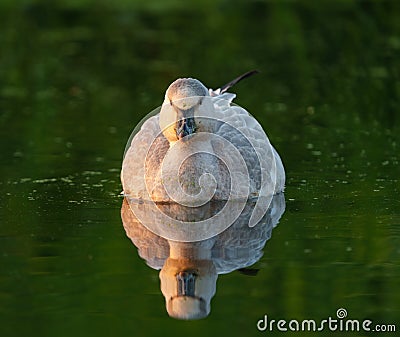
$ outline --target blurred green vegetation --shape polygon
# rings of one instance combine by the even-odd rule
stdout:
[[[189,4],[181,1],[19,1],[3,0],[0,5],[0,200],[0,336],[39,335],[43,336],[118,335],[183,335],[189,328],[193,336],[211,334],[256,335],[255,322],[265,313],[278,318],[326,318],[342,306],[349,310],[349,316],[399,324],[400,234],[399,189],[400,1],[193,1]],[[124,235],[119,215],[119,171],[125,144],[136,123],[161,103],[167,86],[177,77],[189,76],[198,78],[210,87],[216,88],[249,69],[259,69],[261,74],[240,83],[233,91],[239,94],[235,102],[248,109],[261,123],[282,157],[287,171],[287,211],[266,247],[259,275],[253,279],[234,273],[220,277],[210,317],[202,322],[176,322],[166,316],[157,274],[144,265]]]

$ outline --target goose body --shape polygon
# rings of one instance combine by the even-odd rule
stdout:
[[[144,122],[127,147],[122,166],[121,179],[125,196],[133,198],[150,199],[156,202],[176,202],[189,206],[200,206],[210,200],[226,200],[230,198],[239,198],[269,196],[282,192],[285,184],[285,172],[280,156],[270,143],[261,125],[243,108],[232,103],[236,95],[225,91],[244,76],[217,90],[207,89],[200,81],[189,78],[179,79],[172,83],[166,92],[164,102],[159,113],[150,117]]]

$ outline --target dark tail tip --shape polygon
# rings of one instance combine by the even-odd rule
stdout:
[[[219,89],[221,89],[220,92],[221,94],[225,92],[230,88],[232,87],[240,81],[255,74],[259,73],[259,71],[257,70],[252,70],[243,74],[226,84]]]

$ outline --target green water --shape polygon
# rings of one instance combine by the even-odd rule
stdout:
[[[176,1],[112,1],[7,1],[0,5],[0,336],[150,336],[261,335],[255,324],[265,314],[274,319],[322,319],[336,316],[337,308],[346,308],[349,318],[370,319],[377,324],[396,324],[397,334],[400,329],[400,196],[399,187],[400,7],[397,1],[278,2],[256,1],[195,1],[189,6]],[[249,110],[260,121],[283,160],[287,171],[286,211],[264,249],[264,256],[253,267],[261,270],[254,277],[235,272],[219,276],[210,316],[202,321],[184,322],[168,318],[160,288],[158,272],[148,267],[125,234],[120,215],[121,206],[119,173],[125,144],[136,123],[149,112],[161,104],[166,87],[177,77],[193,76],[214,89],[249,69],[258,69],[262,73],[237,84],[235,102]],[[363,336],[372,334],[323,331],[308,335]],[[306,334],[274,331],[267,334],[302,336]]]

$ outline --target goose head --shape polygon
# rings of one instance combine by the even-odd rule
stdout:
[[[201,82],[196,79],[190,78],[180,78],[173,82],[168,88],[166,92],[164,102],[161,109],[159,122],[161,130],[169,142],[173,143],[190,136],[198,132],[214,132],[213,121],[201,117],[212,116],[213,105],[210,100],[209,91]]]
[[[160,272],[161,290],[165,298],[167,312],[172,317],[185,320],[200,319],[206,317],[210,312],[210,302],[216,291],[216,284],[218,275],[215,266],[211,260],[194,260],[183,258],[176,259],[169,257]]]

